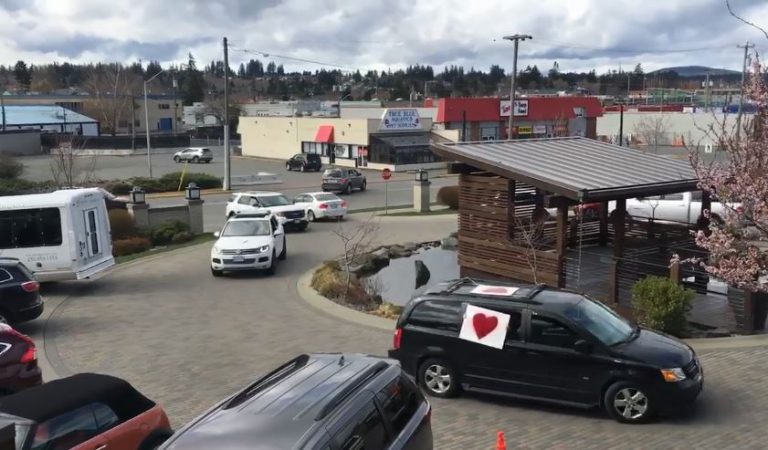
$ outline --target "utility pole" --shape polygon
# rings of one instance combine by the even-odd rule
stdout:
[[[136,132],[135,128],[136,116],[136,106],[134,93],[132,88],[130,92],[131,112],[131,150],[135,152],[135,142]]]
[[[504,36],[503,39],[513,41],[514,43],[514,47],[513,68],[511,76],[510,99],[510,108],[508,124],[508,140],[512,139],[514,117],[515,101],[515,93],[517,69],[518,49],[519,41],[524,41],[527,39],[532,39],[531,35],[514,34],[516,35]]]
[[[2,111],[2,132],[6,132],[6,114],[4,100],[4,92],[0,92],[0,108]]]
[[[709,110],[710,96],[710,74],[708,71],[706,75],[705,86],[705,110],[707,111]]]
[[[224,62],[224,120],[224,167],[223,190],[228,191],[230,188],[231,173],[230,162],[229,119],[229,96],[228,92],[229,78],[228,49],[228,42],[226,37],[223,38]]]
[[[177,89],[178,83],[175,74],[175,70],[172,74],[173,97],[174,107],[174,121],[172,126],[172,130],[173,134],[178,134],[177,126],[178,124],[178,114],[177,93]]]
[[[747,62],[749,54],[749,49],[753,48],[755,44],[750,44],[748,40],[744,46],[739,45],[738,48],[744,48],[743,67],[741,81],[740,97],[739,101],[737,117],[736,130],[736,138],[739,139],[741,128],[741,120],[743,108],[747,67]]]

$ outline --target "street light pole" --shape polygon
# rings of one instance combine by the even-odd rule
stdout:
[[[503,39],[513,41],[514,43],[514,49],[513,68],[511,76],[510,99],[510,108],[508,124],[508,140],[512,139],[514,117],[515,97],[516,80],[517,70],[518,49],[519,41],[524,41],[527,39],[532,39],[531,35],[514,34],[516,35],[504,36]]]
[[[148,84],[159,75],[165,71],[161,69],[159,72],[147,80],[143,82],[144,94],[145,125],[146,136],[147,152],[146,151],[149,179],[153,176],[152,172],[151,149],[150,131],[149,124],[148,101],[148,93],[147,95]]]

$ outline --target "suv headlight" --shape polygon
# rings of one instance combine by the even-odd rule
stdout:
[[[682,381],[686,379],[686,375],[681,368],[672,368],[668,369],[661,369],[661,373],[663,377],[664,381],[671,383]]]
[[[268,245],[263,245],[265,246],[260,247],[257,249],[257,253],[262,253],[267,252],[270,248],[270,246]]]

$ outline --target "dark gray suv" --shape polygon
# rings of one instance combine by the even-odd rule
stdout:
[[[351,194],[355,188],[365,192],[367,185],[367,181],[364,175],[356,169],[342,168],[330,168],[325,170],[322,176],[322,182],[321,187],[323,191],[340,192],[347,194]]]
[[[224,449],[293,449],[338,450],[387,449],[432,450],[431,407],[418,388],[404,373],[396,361],[367,355],[339,354],[304,354],[286,363],[209,410],[174,434],[161,448],[171,450]]]

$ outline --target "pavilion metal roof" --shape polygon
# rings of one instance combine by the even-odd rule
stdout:
[[[446,159],[458,161],[482,170],[532,185],[545,191],[578,201],[601,201],[697,190],[698,180],[690,163],[582,137],[452,143],[433,143],[433,152]]]

